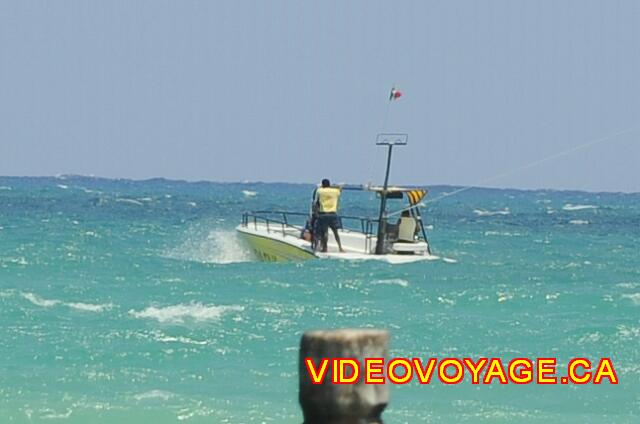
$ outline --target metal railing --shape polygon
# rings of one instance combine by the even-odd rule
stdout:
[[[273,232],[277,231],[282,233],[283,237],[288,235],[293,236],[293,234],[287,233],[287,229],[302,231],[304,227],[295,225],[290,223],[289,216],[307,216],[307,214],[296,212],[274,211],[253,211],[249,212],[244,212],[242,216],[242,226],[247,227],[252,223],[256,231],[258,227],[258,223],[265,223],[268,232]],[[270,216],[282,215],[282,219],[275,219]]]
[[[275,232],[281,233],[283,237],[289,236],[299,238],[304,229],[304,225],[295,225],[289,217],[303,217],[303,221],[309,217],[309,213],[282,211],[275,211],[248,211],[243,213],[242,218],[242,227],[248,227],[253,224],[254,229],[258,230],[258,224],[264,224],[268,233]],[[342,221],[352,221],[359,224],[360,231],[343,227],[340,231],[344,233],[353,232],[359,232],[365,235],[365,242],[364,253],[370,253],[373,245],[372,241],[377,228],[378,220],[367,217],[338,215]]]

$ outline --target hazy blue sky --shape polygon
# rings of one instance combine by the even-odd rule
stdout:
[[[0,175],[52,175],[64,173],[133,178],[163,177],[194,180],[239,181],[248,180],[308,182],[327,176],[338,182],[381,181],[383,152],[373,145],[380,130],[409,132],[409,145],[398,151],[392,173],[393,182],[424,184],[471,184],[566,149],[631,127],[635,130],[567,156],[490,182],[488,186],[640,191],[640,1],[362,1],[47,1],[1,0],[0,5]],[[393,83],[406,94],[391,106],[386,121],[388,91]]]

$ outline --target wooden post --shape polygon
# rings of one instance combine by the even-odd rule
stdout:
[[[389,401],[389,386],[385,384],[364,384],[364,358],[386,358],[387,354],[389,335],[387,331],[375,329],[342,329],[340,330],[318,331],[305,332],[301,339],[299,367],[299,400],[304,416],[304,424],[382,424],[381,414]],[[305,364],[305,358],[311,358],[317,367],[323,358],[352,358],[358,360],[361,365],[360,378],[356,384],[332,384],[332,366],[330,362],[323,384],[313,385]]]

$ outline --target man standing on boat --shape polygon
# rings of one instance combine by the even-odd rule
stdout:
[[[323,179],[321,188],[317,189],[315,202],[317,205],[318,215],[316,223],[321,240],[321,252],[327,252],[328,234],[328,229],[331,228],[339,248],[340,252],[344,252],[338,232],[339,224],[339,219],[337,214],[339,198],[341,194],[341,189],[337,187],[331,187],[329,179]]]

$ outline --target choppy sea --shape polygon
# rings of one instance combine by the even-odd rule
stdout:
[[[244,210],[282,208],[307,210],[311,185],[190,183],[164,180],[130,181],[82,177],[0,178],[0,423],[62,422],[67,423],[301,423],[302,418],[297,402],[297,366],[299,338],[305,329],[355,327],[387,328],[391,333],[391,355],[414,357],[555,357],[564,365],[571,357],[612,358],[620,384],[539,386],[444,384],[392,386],[391,401],[383,415],[386,423],[454,422],[481,423],[640,423],[640,194],[473,189],[428,205],[425,218],[434,253],[453,260],[395,266],[382,263],[317,260],[300,263],[257,263],[233,233]],[[374,202],[366,195],[343,196],[343,213],[357,214],[375,211]],[[430,198],[452,191],[454,187],[431,187]]]

